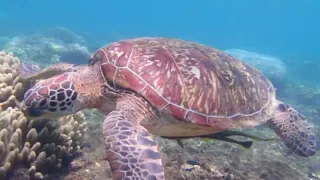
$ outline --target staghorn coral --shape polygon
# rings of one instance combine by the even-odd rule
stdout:
[[[27,169],[26,177],[33,179],[42,179],[46,174],[61,168],[64,158],[71,156],[80,150],[81,143],[83,143],[84,135],[86,131],[86,124],[84,114],[81,112],[68,116],[50,120],[46,119],[38,120],[30,120],[25,117],[22,111],[20,111],[17,105],[21,99],[26,85],[21,82],[16,69],[19,64],[19,59],[14,57],[12,53],[6,54],[0,51],[0,179],[4,179],[12,172],[20,168]]]

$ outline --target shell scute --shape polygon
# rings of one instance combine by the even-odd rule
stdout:
[[[177,66],[174,62],[170,53],[166,49],[161,47],[147,48],[138,46],[137,48],[139,53],[133,54],[128,67],[133,71],[139,76],[144,79],[145,82],[151,87],[161,96],[168,100],[168,101],[178,103],[176,104],[181,104],[182,100],[181,96],[182,82],[181,76],[179,76],[179,70]]]
[[[237,127],[234,122],[233,124],[229,118],[217,117],[208,117],[208,122],[209,126],[214,127],[216,127],[222,129],[228,129],[233,127]],[[240,125],[239,127],[241,127]]]
[[[109,58],[108,60],[109,55],[106,53],[105,48],[100,48],[102,49],[97,50],[93,55],[92,59],[97,60],[101,63],[100,64],[110,63],[109,62]]]
[[[114,77],[114,83],[115,87],[119,86],[124,88],[128,88],[136,90],[138,92],[140,92],[146,85],[147,84],[143,82],[140,77],[135,75],[133,72],[126,68],[120,68],[117,70],[116,77]]]
[[[118,41],[120,42],[110,44],[110,45],[99,50],[102,51],[106,57],[104,61],[107,62],[109,62],[117,67],[126,67],[128,64],[128,60],[132,58],[130,57],[133,53],[134,49],[134,44],[128,41]]]
[[[217,91],[215,75],[215,66],[210,63],[206,62],[211,59],[207,54],[209,53],[204,53],[198,48],[191,43],[186,44],[182,43],[180,44],[172,44],[170,48],[167,48],[171,53],[175,62],[179,68],[179,76],[182,77],[183,90],[181,92],[181,99],[186,101],[183,107],[197,111],[207,115],[214,111],[217,111],[215,104],[216,94],[217,96]],[[186,46],[182,48],[177,48],[180,46]]]
[[[191,120],[195,123],[200,125],[207,126],[208,124],[207,120],[207,116],[201,115],[194,112],[189,111],[188,113],[187,111],[186,118],[186,119],[190,119]]]
[[[107,80],[112,81],[113,81],[114,75],[116,72],[117,68],[113,65],[110,63],[108,62],[101,65],[101,71],[103,75]]]
[[[149,86],[145,86],[147,87],[144,87],[142,91],[140,91],[140,94],[147,99],[150,103],[156,107],[161,108],[165,107],[168,104],[166,100],[155,91]]]
[[[184,117],[186,115],[187,111],[187,110],[180,107],[176,106],[172,104],[168,104],[167,107],[166,105],[164,109],[163,107],[163,111],[167,113],[176,115],[178,117]]]

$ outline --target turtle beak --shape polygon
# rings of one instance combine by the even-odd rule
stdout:
[[[29,118],[36,119],[40,118],[45,114],[44,111],[38,108],[31,107],[27,107],[24,103],[23,101],[20,105],[20,108],[23,113],[24,113],[25,117]]]
[[[31,108],[25,108],[23,111],[26,117],[35,118],[39,118],[44,115],[43,111],[41,109],[35,108],[29,107]]]

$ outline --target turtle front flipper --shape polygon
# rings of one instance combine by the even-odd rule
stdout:
[[[138,123],[141,119],[138,118],[141,116],[135,116],[134,113],[135,109],[128,109],[120,107],[108,114],[105,119],[103,129],[106,147],[107,159],[110,164],[114,180],[126,179],[131,180],[137,179],[142,180],[147,180],[151,179],[164,180],[164,169],[162,165],[161,156],[156,143],[152,139],[152,135],[142,126]]]
[[[39,65],[30,63],[22,62],[21,62],[18,69],[18,73],[22,80],[27,81],[42,79],[46,79],[62,73],[65,72],[69,72],[76,71],[77,67],[76,65],[68,63],[59,63],[52,65],[49,66],[45,68],[40,68]]]
[[[279,101],[277,107],[274,117],[268,121],[270,127],[274,129],[275,132],[279,135],[286,145],[288,147],[295,153],[300,156],[308,157],[314,155],[316,152],[316,139],[315,135],[312,131],[312,129],[307,123],[302,115],[293,108]]]

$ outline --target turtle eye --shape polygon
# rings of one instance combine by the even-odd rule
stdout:
[[[287,110],[287,106],[285,104],[281,103],[278,105],[278,109],[282,112],[285,112]]]
[[[39,107],[41,108],[45,108],[45,107],[47,103],[46,99],[44,99],[40,102]]]

